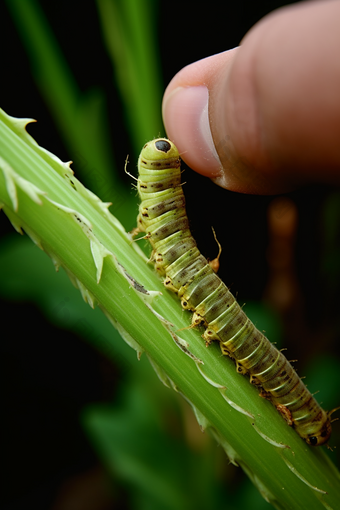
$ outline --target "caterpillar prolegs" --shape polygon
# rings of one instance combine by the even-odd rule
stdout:
[[[227,287],[213,270],[205,257],[201,254],[191,233],[185,207],[185,198],[182,190],[180,160],[179,152],[173,143],[166,139],[161,138],[149,142],[143,147],[138,162],[138,190],[141,200],[137,222],[137,231],[146,233],[153,248],[153,258],[157,272],[165,277],[164,285],[176,293],[181,300],[182,307],[193,312],[192,324],[196,326],[202,325],[206,328],[203,337],[208,345],[212,341],[219,341],[222,353],[234,359],[238,373],[249,375],[251,383],[261,388],[261,395],[267,397],[286,420],[309,445],[322,445],[329,440],[331,433],[331,412],[325,412],[310,393],[286,358],[254,325],[247,317]]]

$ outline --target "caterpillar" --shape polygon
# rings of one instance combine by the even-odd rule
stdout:
[[[185,207],[185,199],[181,182],[181,162],[178,150],[170,140],[159,138],[145,144],[139,157],[138,164],[139,176],[137,186],[141,202],[137,219],[137,227],[133,233],[144,232],[149,240],[153,249],[152,256],[157,272],[164,277],[164,285],[179,296],[183,308],[192,312],[192,326],[204,326],[205,330],[202,336],[208,345],[213,341],[219,342],[222,353],[235,361],[237,373],[250,376],[250,382],[261,390],[260,395],[266,398],[274,405],[285,420],[309,445],[316,446],[327,443],[331,434],[331,412],[324,411],[313,397],[286,358],[254,325],[245,314],[227,287],[215,272],[205,257],[201,254],[191,233]]]

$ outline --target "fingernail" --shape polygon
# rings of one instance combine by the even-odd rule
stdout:
[[[210,128],[208,111],[209,99],[209,93],[207,87],[203,86],[196,86],[194,87],[179,87],[175,89],[166,98],[163,104],[163,114],[164,122],[168,136],[176,145],[182,157],[187,164],[196,171],[209,177],[220,175],[221,171],[221,166],[213,141]]]

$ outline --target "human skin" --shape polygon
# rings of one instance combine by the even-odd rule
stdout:
[[[207,58],[185,67],[170,82],[163,99],[163,117],[168,137],[176,144],[183,159],[192,169],[211,178],[219,185],[233,191],[260,194],[282,193],[312,183],[340,184],[340,0],[324,0],[300,3],[274,11],[259,22],[246,34],[239,47]]]

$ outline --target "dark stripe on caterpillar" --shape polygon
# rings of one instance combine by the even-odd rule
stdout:
[[[223,354],[232,358],[236,363],[237,372],[250,376],[250,382],[262,389],[260,394],[270,400],[284,418],[309,445],[322,445],[329,440],[331,433],[331,413],[323,410],[308,390],[284,355],[260,332],[248,318],[226,286],[214,271],[205,257],[201,254],[189,229],[189,224],[185,208],[185,200],[181,183],[180,157],[177,149],[171,141],[164,139],[156,139],[146,144],[141,151],[138,163],[139,177],[137,186],[141,201],[135,232],[145,232],[153,248],[153,258],[156,270],[164,277],[164,285],[176,293],[181,300],[182,307],[193,312],[192,325],[206,327],[203,336],[207,344],[218,340]]]

